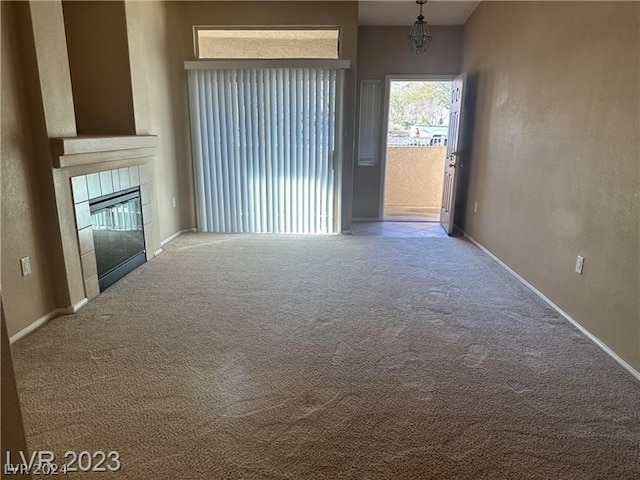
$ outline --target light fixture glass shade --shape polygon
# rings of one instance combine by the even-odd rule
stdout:
[[[412,54],[419,55],[425,54],[431,43],[433,36],[429,24],[423,19],[425,18],[422,12],[422,4],[420,13],[411,30],[408,40],[409,49]]]

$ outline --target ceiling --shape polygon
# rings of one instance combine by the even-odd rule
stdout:
[[[418,14],[419,8],[414,0],[359,0],[359,25],[409,26],[415,21]],[[473,12],[480,2],[479,0],[460,1],[454,0],[431,0],[424,6],[425,18],[430,25],[463,25]]]
[[[284,0],[287,1],[306,2],[329,1],[357,1],[359,12],[359,25],[380,26],[411,26],[418,15],[419,7],[414,0]],[[424,11],[427,22],[431,25],[464,25],[481,0],[429,0],[424,7]],[[238,1],[256,1],[254,0],[234,0]],[[261,0],[265,1],[283,1],[281,0]],[[209,0],[213,1],[228,1],[226,0]]]

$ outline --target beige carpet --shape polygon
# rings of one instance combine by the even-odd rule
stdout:
[[[571,326],[474,247],[462,239],[317,236],[226,236],[186,235],[173,242],[160,257],[138,269],[74,315],[57,319],[14,345],[15,364],[31,449],[120,451],[123,466],[119,474],[95,473],[89,478],[172,479],[640,479],[640,384]]]

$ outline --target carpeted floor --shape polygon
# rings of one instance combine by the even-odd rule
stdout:
[[[75,315],[56,319],[14,345],[13,352],[30,448],[57,451],[118,450],[123,465],[118,474],[87,474],[94,478],[161,479],[636,479],[640,478],[640,384],[575,329],[472,245],[461,239],[322,236],[219,236],[195,234],[182,236],[166,247],[165,253],[123,279]]]

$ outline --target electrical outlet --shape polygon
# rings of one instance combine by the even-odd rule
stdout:
[[[478,202],[476,202],[478,201],[474,202],[474,210],[473,208],[474,213],[477,212],[478,206]]]
[[[172,197],[172,207],[175,208],[176,208],[176,203],[177,205],[176,198],[174,197]]]
[[[21,268],[22,274],[23,277],[31,274],[31,270],[30,259],[29,257],[25,257],[20,259]]]
[[[582,274],[584,262],[584,257],[583,257],[579,255],[577,257],[575,269],[576,273],[581,274]]]

